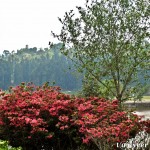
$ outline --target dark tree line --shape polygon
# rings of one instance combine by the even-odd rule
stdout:
[[[36,85],[40,85],[46,82],[50,82],[50,84],[55,83],[54,85],[59,85],[62,89],[67,90],[73,90],[77,89],[81,87],[81,75],[75,73],[75,69],[73,66],[73,62],[60,53],[59,49],[61,48],[61,44],[59,43],[60,44],[55,44],[52,48],[48,49],[48,48],[38,50],[36,47],[32,48],[28,48],[28,46],[25,48],[20,49],[15,52],[14,51],[10,52],[8,50],[4,50],[2,55],[1,53],[0,58],[0,71],[1,69],[0,78],[0,88],[4,89],[8,89],[9,86],[14,86],[19,84],[22,82],[32,82]]]

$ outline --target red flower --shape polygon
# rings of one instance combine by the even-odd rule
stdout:
[[[114,145],[119,141],[120,142],[128,140],[130,135],[137,132],[144,130],[150,133],[150,121],[141,121],[139,117],[129,112],[120,111],[118,104],[118,100],[110,101],[105,99],[93,97],[87,98],[76,98],[78,97],[71,98],[71,96],[61,93],[60,92],[58,87],[54,87],[44,86],[35,88],[35,86],[28,86],[24,84],[11,89],[11,93],[7,94],[1,95],[0,108],[0,126],[1,130],[5,132],[11,130],[11,132],[20,133],[18,134],[23,136],[17,138],[26,138],[24,139],[34,138],[36,133],[41,133],[44,137],[43,139],[47,138],[51,139],[56,131],[61,134],[62,132],[71,133],[75,131],[80,135],[84,143],[92,142],[93,138],[99,140],[103,139],[106,142],[108,142]],[[17,141],[18,139],[8,137],[6,140],[12,139]],[[8,136],[14,136],[9,134],[8,134]],[[63,129],[65,131],[59,131]],[[4,133],[5,136],[8,133]],[[55,131],[50,131],[53,129]]]

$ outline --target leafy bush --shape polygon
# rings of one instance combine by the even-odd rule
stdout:
[[[0,150],[21,150],[21,148],[20,147],[16,148],[14,148],[10,146],[9,145],[7,141],[4,141],[0,140]]]
[[[0,139],[8,140],[10,144],[14,147],[20,146],[24,149],[30,150],[31,149],[35,150],[36,149],[51,149],[51,148],[59,150],[59,149],[63,150],[68,148],[73,149],[77,148],[82,143],[82,139],[79,137],[82,137],[82,133],[78,132],[78,127],[71,124],[71,116],[75,110],[74,103],[71,99],[69,95],[63,94],[59,92],[59,87],[51,87],[45,84],[41,87],[36,87],[31,84],[27,85],[23,83],[21,85],[10,89],[10,93],[8,94],[1,92],[0,111]]]
[[[42,149],[49,150],[53,148],[53,150],[82,149],[82,150],[95,149],[102,147],[108,147],[109,149],[113,149],[117,142],[123,142],[130,138],[135,136],[139,131],[145,130],[144,123],[146,126],[146,122],[141,123],[139,117],[129,112],[121,111],[118,105],[118,100],[111,101],[101,98],[94,97],[86,98],[82,98],[72,97],[69,95],[61,93],[59,87],[51,87],[46,84],[41,87],[36,87],[31,84],[27,84],[22,83],[21,85],[10,89],[10,93],[5,94],[2,90],[1,92],[0,111],[0,139],[9,141],[10,145],[14,147],[21,146],[25,150],[38,150]]]

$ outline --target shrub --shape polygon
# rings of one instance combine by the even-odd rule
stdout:
[[[14,147],[20,146],[24,149],[31,150],[40,149],[44,148],[45,149],[50,149],[52,148],[57,150],[61,149],[61,150],[69,148],[74,149],[78,147],[82,143],[82,139],[79,137],[82,137],[82,133],[78,132],[78,127],[71,124],[70,118],[73,113],[74,109],[74,103],[71,99],[69,95],[60,93],[60,87],[51,87],[46,84],[41,87],[36,87],[31,84],[27,85],[23,83],[21,85],[14,88],[10,88],[10,93],[4,94],[4,92],[1,92],[0,111],[0,139],[8,140],[10,144]]]
[[[10,144],[6,141],[4,141],[0,140],[0,150],[21,150],[21,147],[15,148],[14,148],[8,145]]]
[[[130,112],[120,111],[117,100],[111,101],[102,98],[92,97],[88,98],[84,98],[70,97],[70,95],[65,94],[61,93],[59,87],[51,87],[46,84],[40,87],[37,87],[32,84],[26,84],[22,83],[21,85],[14,88],[10,88],[10,92],[6,94],[1,91],[0,112],[0,139],[9,141],[10,145],[14,147],[21,146],[25,150],[38,150],[42,149],[49,150],[53,148],[55,150],[80,149],[84,150],[95,149],[106,146],[110,149],[116,145],[116,142],[123,142],[130,138],[135,136],[138,132],[144,130],[144,125],[140,123],[140,119],[138,116],[131,113]]]
[[[126,111],[120,110],[118,102],[118,100],[109,101],[105,99],[101,98],[102,99],[95,97],[90,97],[92,98],[84,99],[80,99],[76,100],[75,105],[76,106],[78,106],[78,110],[75,115],[79,119],[75,119],[73,122],[79,126],[79,132],[83,133],[84,134],[83,143],[87,143],[91,141],[95,143],[100,150],[107,149],[113,149],[116,147],[116,143],[123,143],[127,141],[128,139],[133,138],[140,132],[143,131],[147,132],[148,135],[150,128],[149,124],[150,124],[149,120],[145,121],[140,120],[143,117],[140,117],[130,112]]]

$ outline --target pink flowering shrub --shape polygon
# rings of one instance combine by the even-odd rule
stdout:
[[[21,146],[25,149],[35,149],[39,150],[43,148],[46,150],[50,149],[59,150],[75,149],[80,148],[88,150],[89,149],[97,149],[98,144],[102,146],[105,144],[109,146],[109,148],[114,148],[117,142],[123,142],[130,138],[135,136],[137,132],[144,130],[146,122],[142,124],[140,123],[140,119],[138,116],[128,112],[120,111],[117,100],[111,101],[94,97],[88,98],[82,98],[72,97],[69,95],[61,93],[59,87],[51,87],[46,84],[41,87],[36,87],[31,84],[27,85],[23,83],[21,85],[10,89],[10,93],[6,94],[1,91],[0,94],[0,139],[8,140],[12,146],[16,147]],[[145,129],[148,131],[148,128]]]
[[[69,95],[64,94],[60,93],[60,87],[51,87],[45,84],[41,87],[36,87],[31,84],[27,85],[23,83],[21,85],[10,89],[10,93],[6,94],[1,91],[0,108],[0,139],[8,140],[11,145],[15,147],[21,146],[25,149],[29,150],[31,149],[35,150],[44,148],[45,149],[51,149],[51,148],[59,150],[67,149],[66,147],[73,147],[75,148],[82,143],[82,139],[79,137],[82,137],[81,133],[78,132],[78,128],[71,124],[70,118],[73,113],[75,109],[74,105],[74,101],[72,101]]]
[[[105,99],[101,98],[102,99],[95,97],[90,97],[92,98],[84,99],[76,99],[75,104],[76,102],[75,106],[78,106],[76,111],[74,115],[75,116],[74,123],[75,124],[79,126],[79,132],[84,134],[83,143],[88,143],[92,141],[97,145],[99,149],[114,149],[116,146],[116,142],[121,143],[126,141],[130,138],[133,138],[139,132],[144,130],[148,131],[148,129],[150,126],[148,127],[148,121],[142,122],[140,117],[130,112],[126,111],[121,111],[117,100],[109,101]]]

